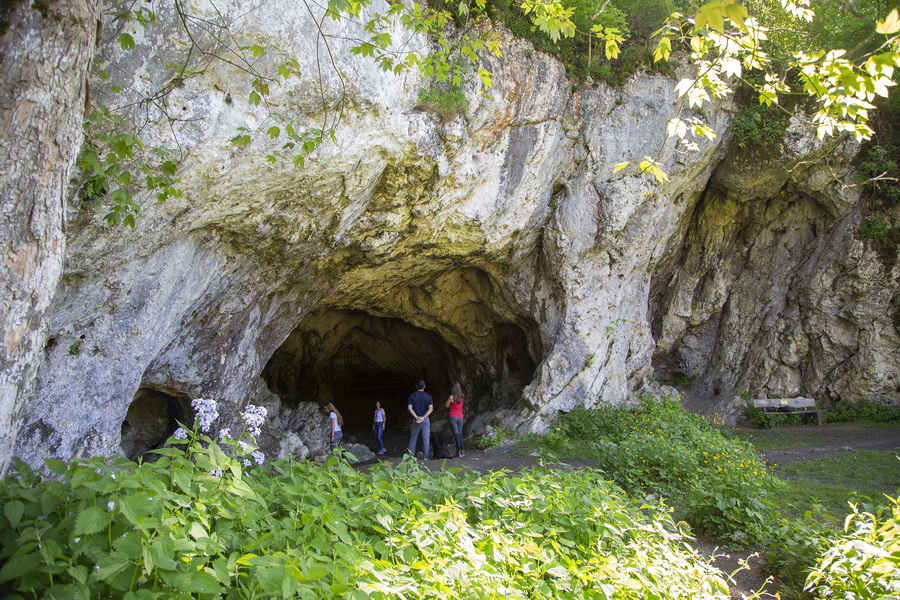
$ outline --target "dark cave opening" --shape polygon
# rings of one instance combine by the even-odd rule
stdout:
[[[175,396],[149,388],[140,388],[135,395],[121,426],[121,439],[120,446],[124,455],[134,461],[150,450],[161,448],[169,437],[178,427],[180,422],[189,426],[193,421],[193,414],[189,406],[189,398]]]
[[[388,431],[408,428],[407,398],[416,388],[416,382],[422,379],[435,402],[435,419],[446,421],[445,403],[453,380],[460,380],[468,399],[467,422],[478,412],[513,406],[524,388],[533,379],[536,364],[529,352],[526,333],[519,327],[509,323],[490,323],[478,338],[462,336],[455,338],[452,331],[445,336],[397,318],[380,317],[359,311],[325,309],[310,313],[273,354],[261,374],[267,387],[281,398],[283,406],[290,408],[301,402],[312,402],[321,406],[331,401],[343,415],[347,431],[366,431],[371,429],[376,400],[386,410]]]

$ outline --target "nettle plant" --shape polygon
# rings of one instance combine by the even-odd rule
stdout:
[[[6,478],[0,487],[3,511],[0,520],[0,593],[4,598],[173,597],[194,597],[219,590],[229,571],[228,561],[210,559],[226,550],[243,518],[240,504],[257,496],[245,470],[265,464],[265,455],[254,445],[266,416],[266,408],[249,405],[241,413],[241,431],[233,437],[227,428],[219,429],[219,442],[209,436],[219,415],[217,401],[200,398],[191,401],[196,414],[194,427],[177,429],[164,448],[152,451],[161,457],[153,462],[138,463],[119,457],[71,461],[45,460],[50,478],[19,461],[14,464],[15,477]],[[148,585],[159,593],[135,592]]]
[[[728,598],[728,587],[719,572],[686,546],[687,535],[672,521],[670,509],[660,502],[636,502],[598,471],[537,468],[514,473],[480,473],[458,469],[430,471],[408,457],[396,465],[386,462],[359,471],[337,456],[323,464],[286,460],[257,465],[253,446],[241,447],[257,434],[265,413],[256,408],[245,408],[241,434],[233,437],[220,428],[217,441],[210,436],[219,413],[215,402],[197,399],[195,427],[181,429],[157,461],[138,464],[122,458],[46,462],[53,476],[46,477],[18,461],[15,475],[0,482],[0,596],[12,599],[39,598],[208,599],[293,598],[502,598],[561,599]]]

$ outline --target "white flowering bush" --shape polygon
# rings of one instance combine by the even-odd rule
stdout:
[[[231,467],[227,464],[220,464],[222,456],[226,457],[226,461],[238,461],[242,466],[263,465],[266,461],[265,454],[255,445],[267,416],[266,408],[249,404],[241,411],[241,421],[244,427],[236,436],[232,436],[231,428],[225,427],[219,428],[216,442],[207,435],[214,428],[219,416],[218,404],[214,399],[199,398],[192,400],[191,405],[195,412],[195,427],[193,431],[180,426],[173,434],[170,440],[171,445],[186,444],[186,456],[207,466],[210,474],[222,477],[223,470]],[[216,461],[209,458],[216,457]]]

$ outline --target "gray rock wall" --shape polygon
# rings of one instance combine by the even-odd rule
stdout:
[[[571,87],[560,64],[505,35],[503,60],[489,59],[495,83],[489,99],[470,89],[467,113],[448,121],[416,109],[418,90],[430,84],[417,74],[390,75],[348,53],[345,41],[331,40],[337,71],[325,68],[319,97],[315,41],[308,15],[286,0],[272,0],[236,23],[248,37],[268,38],[301,60],[301,76],[274,90],[271,102],[301,123],[317,124],[345,100],[337,140],[314,151],[302,170],[264,159],[279,143],[258,140],[242,151],[229,143],[238,127],[262,124],[245,100],[247,77],[222,67],[183,81],[167,102],[186,119],[146,129],[186,154],[180,177],[185,196],[158,204],[146,198],[135,231],[108,227],[86,208],[71,205],[66,271],[52,311],[52,334],[15,451],[26,460],[130,451],[153,442],[135,434],[132,416],[169,408],[146,421],[153,432],[197,396],[214,397],[234,409],[250,401],[270,408],[264,446],[269,456],[314,456],[324,451],[324,420],[315,405],[345,392],[342,412],[369,413],[372,397],[352,387],[366,376],[377,381],[407,381],[408,388],[391,396],[401,407],[415,380],[425,376],[440,407],[456,377],[470,395],[468,433],[495,425],[539,432],[557,410],[622,403],[659,372],[691,376],[702,393],[794,393],[801,386],[830,398],[897,400],[898,332],[891,322],[868,325],[896,292],[896,273],[879,272],[872,252],[851,236],[859,199],[830,176],[852,177],[852,147],[841,147],[837,166],[823,164],[824,150],[799,133],[786,154],[763,165],[729,153],[731,105],[710,106],[700,116],[720,134],[695,150],[662,146],[665,123],[676,112],[673,81],[658,75],[637,75],[621,88]],[[126,55],[129,94],[149,89],[161,57]],[[670,179],[665,185],[613,166],[658,153]],[[166,32],[171,15],[160,14],[161,28],[133,34],[170,60],[182,42],[151,38]],[[355,372],[341,369],[338,354],[353,345],[363,355]]]

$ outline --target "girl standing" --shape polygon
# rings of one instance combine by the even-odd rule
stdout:
[[[325,413],[329,418],[330,422],[330,436],[329,440],[332,453],[334,452],[336,446],[340,441],[342,437],[342,432],[341,427],[343,424],[343,418],[331,402],[330,402],[325,405],[323,409]]]
[[[377,453],[379,456],[387,452],[383,442],[383,434],[386,423],[386,413],[381,407],[380,402],[376,402],[375,407],[373,430],[374,430],[377,443],[379,447]]]
[[[463,414],[464,397],[459,382],[453,381],[451,385],[451,394],[446,402],[445,406],[449,408],[449,416],[450,426],[453,433],[458,457],[464,457],[463,440],[462,436],[464,419]]]

